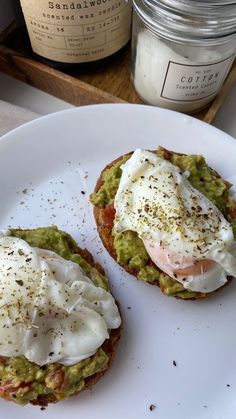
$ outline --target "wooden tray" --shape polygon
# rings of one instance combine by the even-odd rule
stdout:
[[[142,103],[134,90],[130,76],[130,45],[116,58],[99,70],[76,74],[70,74],[59,71],[39,62],[24,48],[24,44],[14,23],[0,36],[0,70],[14,77],[76,106],[100,103]],[[214,101],[203,111],[194,114],[194,116],[207,122],[211,123],[231,88],[236,78],[236,64],[235,62],[220,92]]]

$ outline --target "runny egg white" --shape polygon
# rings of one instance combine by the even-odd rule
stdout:
[[[180,169],[168,161],[148,151],[137,149],[126,163],[122,165],[122,175],[114,204],[116,211],[114,229],[117,234],[127,230],[131,230],[137,233],[142,240],[147,251],[155,264],[172,278],[180,282],[187,289],[200,292],[211,292],[225,284],[229,275],[236,278],[236,248],[231,225],[217,208],[201,193],[192,187],[185,174],[181,174]]]
[[[71,365],[94,354],[97,350],[109,336],[109,330],[119,327],[121,321],[118,309],[111,294],[100,287],[96,287],[93,283],[84,273],[78,264],[66,260],[53,252],[31,247],[23,240],[13,237],[0,237],[0,332],[1,336],[0,349],[0,355],[10,357],[24,355],[28,360],[40,365],[56,362],[63,364]]]

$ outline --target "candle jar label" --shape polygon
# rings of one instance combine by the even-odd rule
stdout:
[[[79,63],[92,61],[104,58],[112,54],[120,49],[129,41],[130,35],[131,13],[131,6],[124,0],[77,0],[73,1],[63,0],[50,1],[44,0],[20,0],[28,31],[33,51],[39,55],[52,60],[67,63]]]
[[[166,72],[161,92],[161,97],[169,100],[181,102],[197,101],[215,95],[221,87],[225,79],[234,59],[234,55],[232,55],[226,59],[217,62],[213,64],[196,65],[177,63],[179,62],[169,61]]]

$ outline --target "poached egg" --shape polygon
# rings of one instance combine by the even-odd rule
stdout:
[[[183,284],[184,288],[194,291],[207,293],[217,289],[226,283],[228,275],[236,277],[236,246],[231,225],[215,205],[210,202],[207,197],[193,187],[187,179],[188,173],[182,174],[179,168],[166,160],[149,151],[137,149],[121,168],[122,174],[114,203],[116,214],[114,222],[114,229],[116,233],[121,233],[127,230],[135,231],[141,239],[150,257],[157,267],[174,279]]]
[[[72,365],[94,354],[97,350],[109,336],[110,329],[119,327],[121,320],[115,301],[111,294],[103,289],[94,285],[78,264],[66,260],[53,252],[29,246],[27,242],[19,238],[4,236],[0,238],[0,332],[1,336],[0,349],[0,355],[8,357],[24,356],[30,361],[40,365],[57,362],[66,365]]]

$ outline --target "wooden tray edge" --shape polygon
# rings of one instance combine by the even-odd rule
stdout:
[[[212,123],[217,113],[221,107],[227,96],[231,88],[235,82],[236,80],[236,62],[235,60],[224,83],[219,93],[211,104],[203,120],[204,121],[208,123]]]
[[[76,106],[100,103],[127,103],[127,102],[119,98],[96,87],[90,85],[72,76],[67,75],[46,65],[28,58],[17,52],[2,45],[0,45],[0,70],[5,73],[56,97]]]
[[[17,26],[13,23],[0,35],[0,70],[5,73],[58,98],[63,100],[75,106],[104,103],[130,103],[124,100],[90,84],[80,80],[77,78],[52,68],[33,59],[26,57],[22,54],[1,44],[11,31]],[[220,91],[208,108],[198,113],[191,115],[208,123],[212,123],[236,79],[236,61],[235,61]]]

